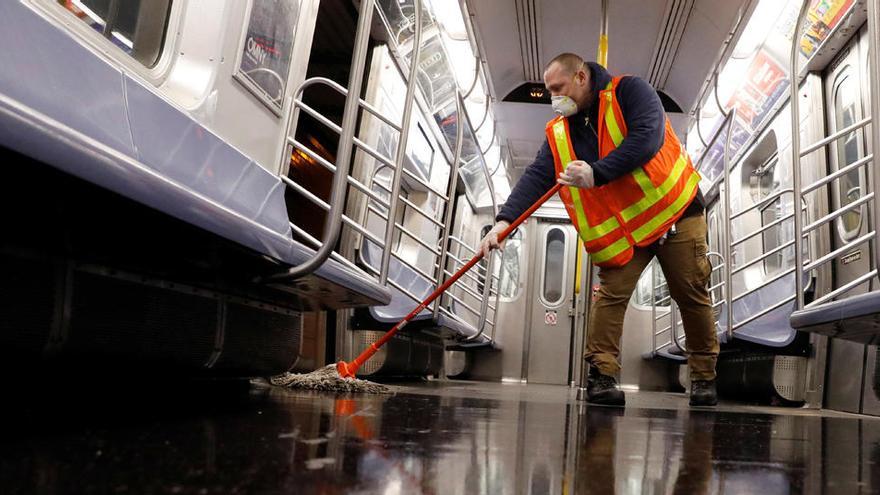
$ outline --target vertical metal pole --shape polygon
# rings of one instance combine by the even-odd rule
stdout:
[[[407,82],[407,89],[403,111],[403,115],[396,154],[390,197],[390,203],[385,235],[385,247],[383,251],[380,268],[380,276],[379,283],[383,285],[387,283],[388,271],[393,243],[393,237],[399,201],[399,196],[407,143],[409,135],[412,110],[416,85],[420,51],[422,26],[421,21],[421,0],[414,0],[414,20],[415,26],[411,52],[409,72]],[[363,2],[372,4],[372,0],[362,0]]]
[[[799,51],[802,25],[810,2],[803,1],[795,26],[790,53],[790,74],[791,136],[793,196],[795,252],[795,282],[796,310],[803,309],[804,305],[803,256],[802,243],[803,231],[803,219],[801,210],[802,194],[800,156],[799,96]],[[729,258],[726,263],[730,264]]]
[[[657,308],[656,303],[656,275],[655,268],[656,260],[652,260],[650,265],[651,273],[651,313],[652,321],[651,325],[652,343],[652,355],[655,355],[658,350],[656,340],[656,328],[657,324],[656,311]]]
[[[581,361],[579,382],[576,396],[576,400],[583,401],[587,399],[587,393],[588,367],[583,357],[587,353],[588,338],[587,331],[589,327],[590,315],[592,307],[592,275],[593,265],[589,258],[586,264],[586,283],[585,306],[585,318],[583,327],[584,329],[582,343],[582,351],[579,358]]]
[[[487,272],[485,278],[486,282],[484,285],[480,311],[480,331],[478,335],[483,335],[487,322],[487,317],[489,299],[491,291],[493,269],[496,256],[492,253],[489,254],[486,266]],[[479,146],[483,171],[487,181],[487,185],[491,199],[493,210],[493,219],[497,216],[499,209],[492,179],[492,175],[488,169],[485,158],[485,152]],[[493,131],[492,138],[486,152],[490,149],[495,137],[495,133],[497,129],[497,125],[493,124]],[[470,124],[469,117],[466,121]],[[475,132],[474,136],[476,140]]]
[[[725,297],[726,315],[726,330],[729,337],[733,338],[733,310],[732,271],[733,267],[732,258],[732,242],[730,187],[730,145],[737,109],[734,107],[726,116],[727,135],[726,136],[723,157],[723,170],[724,174],[723,185],[724,190],[723,199],[723,207],[725,216],[724,227],[724,238],[725,242],[723,247],[725,259],[724,269],[725,287],[724,293]]]
[[[867,6],[869,49],[869,72],[871,103],[871,136],[872,152],[874,156],[871,166],[872,187],[877,188],[880,177],[880,161],[876,158],[880,153],[880,106],[880,56],[877,52],[880,46],[880,2],[876,0],[867,0]],[[880,207],[876,198],[872,202],[872,217],[875,232],[874,249],[875,258],[874,263],[874,268],[880,268]]]
[[[440,235],[441,245],[441,251],[438,261],[438,268],[436,278],[438,286],[445,280],[445,268],[448,258],[448,251],[450,230],[453,218],[453,209],[455,197],[459,164],[461,159],[463,135],[463,128],[462,121],[464,107],[460,92],[456,91],[456,139],[452,162],[450,166],[450,173],[448,181],[446,209],[444,221],[443,223],[444,227]],[[442,300],[442,296],[434,304],[433,313],[433,317],[436,322]]]
[[[608,40],[608,0],[601,0],[600,27],[600,31],[597,58],[597,63],[603,67],[607,68]]]

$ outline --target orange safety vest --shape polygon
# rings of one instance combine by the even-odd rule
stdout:
[[[696,194],[700,178],[667,119],[663,146],[653,158],[637,169],[602,186],[589,189],[562,187],[559,194],[571,219],[591,256],[592,262],[601,267],[621,267],[633,257],[634,246],[645,247],[662,237],[681,216]],[[599,157],[603,158],[619,146],[627,134],[625,123],[616,96],[616,89],[621,77],[615,77],[599,95],[598,127]],[[547,123],[545,131],[554,159],[557,177],[576,158],[571,141],[567,119],[560,116]]]

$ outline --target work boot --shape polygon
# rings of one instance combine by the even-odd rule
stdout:
[[[587,392],[587,402],[592,404],[621,406],[625,406],[625,397],[623,391],[619,390],[615,378],[607,375],[601,374],[597,368],[591,367],[588,375]]]
[[[689,401],[690,406],[715,406],[717,403],[717,398],[716,383],[714,379],[712,380],[693,380],[691,384],[690,400]]]

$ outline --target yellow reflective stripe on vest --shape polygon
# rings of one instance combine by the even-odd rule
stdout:
[[[610,245],[594,253],[590,253],[590,259],[595,263],[601,263],[611,259],[630,248],[629,240],[625,237],[623,237]]]
[[[616,218],[612,216],[595,227],[591,226],[587,220],[585,214],[584,206],[580,194],[579,188],[570,186],[569,191],[571,195],[579,227],[579,236],[586,242],[592,241],[600,238],[620,227],[620,225]],[[561,120],[553,125],[553,132],[556,143],[557,152],[561,163],[564,164],[563,169],[572,161],[569,152],[569,147],[565,130],[564,122]]]
[[[567,168],[568,164],[572,161],[569,152],[568,140],[566,135],[564,122],[561,118],[553,127],[553,131],[556,143],[557,152],[563,169]],[[569,191],[573,201],[578,223],[580,229],[588,229],[589,227],[585,214],[579,191],[577,187],[569,187]]]
[[[624,138],[616,119],[613,109],[613,96],[614,96],[612,84],[610,81],[606,88],[605,97],[606,99],[605,126],[609,133],[616,148],[619,147]]]
[[[670,173],[661,185],[655,188],[647,175],[641,167],[632,173],[637,183],[638,182],[645,195],[642,199],[626,208],[620,213],[625,223],[647,210],[664,197],[673,189],[680,179],[687,166],[687,158],[683,149],[670,172]]]
[[[638,242],[645,239],[649,235],[656,230],[671,218],[684,207],[693,194],[700,180],[700,176],[696,173],[692,173],[680,195],[666,208],[649,221],[637,229],[632,233],[632,237]]]

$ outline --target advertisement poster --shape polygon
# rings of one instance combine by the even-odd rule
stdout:
[[[295,23],[297,18],[298,3],[294,0],[254,0],[236,77],[265,103],[276,111],[280,110],[281,104],[286,88],[287,77],[291,61]]]
[[[801,53],[809,58],[827,37],[853,5],[855,0],[814,0],[807,12],[807,27],[801,41]]]

